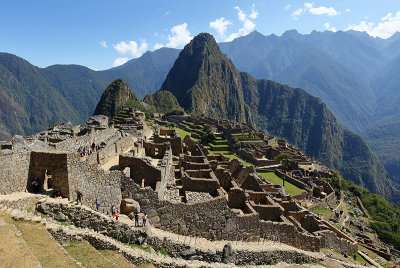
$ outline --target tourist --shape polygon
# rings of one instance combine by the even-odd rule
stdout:
[[[35,193],[39,193],[40,191],[40,187],[39,180],[37,179],[33,179],[31,184],[33,192]]]
[[[139,215],[136,211],[134,214],[135,223],[135,227],[139,226]]]
[[[118,213],[115,213],[113,217],[116,217],[114,218],[118,221],[119,216]]]
[[[217,231],[213,230],[211,232],[211,239],[210,239],[212,242],[216,240],[216,232]]]
[[[100,203],[96,197],[95,206],[96,204],[96,210],[99,211],[100,207]]]
[[[142,217],[142,227],[145,227],[146,225],[147,218],[147,214],[145,212],[144,215]]]
[[[116,213],[116,210],[114,205],[112,205],[111,210],[111,214],[113,217]]]
[[[83,194],[79,191],[78,190],[76,191],[77,195],[77,205],[80,203],[82,207],[82,202]]]

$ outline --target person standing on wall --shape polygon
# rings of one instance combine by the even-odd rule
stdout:
[[[142,217],[142,227],[145,227],[146,225],[147,218],[147,214],[145,212],[144,215]]]
[[[96,210],[99,211],[100,207],[100,203],[96,197],[95,206],[96,204]]]
[[[77,195],[77,205],[80,203],[82,207],[82,204],[83,194],[79,191],[78,190],[76,191]]]
[[[139,226],[139,215],[136,211],[134,214],[135,223],[135,227]]]

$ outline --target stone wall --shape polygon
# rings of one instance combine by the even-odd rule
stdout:
[[[337,199],[335,193],[336,192],[333,192],[331,193],[319,202],[314,205],[311,207],[310,208],[311,211],[314,211],[321,208],[328,208],[326,207],[334,208]]]
[[[83,196],[83,204],[84,204],[95,209],[95,202],[96,198],[100,201],[102,209],[106,208],[107,212],[114,204],[116,208],[119,208],[121,200],[121,186],[120,182],[123,175],[120,171],[115,171],[107,172],[101,169],[95,164],[88,164],[86,161],[75,154],[68,154],[67,163],[68,161],[68,170],[69,196],[69,200],[76,200],[76,190],[82,192]]]
[[[217,239],[235,240],[256,241],[263,237],[271,240],[285,243],[305,250],[316,251],[320,250],[320,238],[316,236],[299,231],[293,224],[284,222],[278,222],[264,221],[260,220],[258,213],[254,213],[246,215],[238,215],[229,208],[225,196],[219,196],[210,200],[206,201],[188,204],[182,203],[173,203],[166,200],[160,201],[156,192],[149,187],[142,188],[129,178],[124,178],[121,182],[123,196],[127,198],[132,198],[138,201],[142,210],[148,214],[150,223],[156,227],[176,233],[194,236],[205,237],[210,237],[212,229],[216,231]]]
[[[96,153],[97,155],[97,164],[102,165],[108,162],[119,154],[128,151],[131,147],[132,149],[135,139],[133,136],[129,135],[125,137],[122,137],[114,142],[113,142],[100,150]]]
[[[159,265],[158,260],[160,259],[171,264],[165,267],[190,267],[193,265],[197,267],[224,267],[223,260],[223,251],[222,247],[216,248],[213,242],[205,241],[201,241],[199,247],[193,240],[191,244],[189,239],[178,239],[166,236],[161,233],[152,234],[151,229],[135,228],[123,222],[114,220],[101,214],[83,207],[57,202],[47,200],[38,204],[38,210],[53,217],[58,217],[62,216],[64,221],[72,223],[82,229],[53,224],[48,225],[49,232],[61,243],[82,238],[86,240],[97,249],[104,249],[117,250],[121,251],[128,260],[137,265],[141,263],[153,263],[158,267],[163,267]],[[318,261],[320,257],[315,254],[306,252],[288,247],[271,249],[266,244],[264,250],[259,250],[261,245],[255,243],[251,245],[253,247],[239,245],[235,247],[233,242],[232,261],[237,265],[262,265],[285,261],[287,263],[305,263]],[[131,254],[119,246],[117,240],[127,243],[132,243],[141,244],[145,242],[155,250],[165,250],[171,257],[165,257],[161,258],[144,252],[136,252],[136,254]],[[201,260],[205,261],[196,266],[195,262],[185,263],[185,260]],[[139,258],[143,258],[145,254],[147,258],[146,261],[138,261]],[[175,262],[184,263],[185,265],[177,266]],[[203,243],[209,243],[212,248],[203,245]],[[235,265],[227,265],[231,268]],[[182,259],[172,259],[172,257]],[[89,230],[97,231],[97,233]]]
[[[144,180],[144,185],[145,187],[149,186],[155,190],[158,182],[160,182],[162,173],[161,170],[153,166],[149,160],[145,158],[140,158],[123,155],[119,155],[119,165],[121,169],[125,169],[127,167],[131,167],[130,175],[131,179],[138,185],[142,185],[142,180]]]
[[[352,243],[345,239],[341,238],[340,238],[333,232],[328,230],[324,230],[322,231],[318,231],[317,233],[322,237],[321,242],[321,247],[324,247],[332,249],[340,252],[343,254],[350,255],[355,253],[358,249],[358,247],[356,243]]]
[[[119,138],[121,134],[114,129],[115,128],[99,129],[91,128],[91,132],[85,135],[72,138],[55,144],[55,148],[60,151],[75,152],[82,146],[90,146],[94,141],[97,145],[103,142],[107,143],[106,141],[113,137],[114,140]]]
[[[47,190],[47,189],[60,190],[62,197],[69,197],[70,194],[68,180],[67,157],[67,153],[63,152],[39,152],[31,151],[31,157],[29,175],[30,179],[38,179],[41,181],[42,189]],[[45,178],[51,176],[51,179],[47,179],[47,183],[45,183]],[[29,184],[27,189],[32,190],[30,186]]]
[[[0,150],[0,194],[7,194],[20,191],[25,191],[28,183],[28,177],[30,157],[30,152],[26,150],[10,151],[12,150]]]

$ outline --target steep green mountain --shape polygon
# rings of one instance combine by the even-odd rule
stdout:
[[[6,53],[0,53],[0,140],[7,139],[16,134],[29,135],[47,129],[48,125],[58,121],[70,121],[75,124],[84,123],[93,112],[105,88],[113,81],[118,78],[122,78],[130,84],[139,97],[143,98],[146,94],[155,92],[161,85],[179,52],[178,49],[164,48],[153,52],[147,52],[142,57],[134,59],[119,67],[103,71],[95,71],[83,66],[75,65],[55,65],[44,68],[35,67],[28,62],[14,55]]]
[[[170,91],[160,90],[155,93],[150,95],[146,95],[146,96],[143,101],[152,107],[149,109],[151,109],[155,112],[166,113],[172,110],[177,109],[182,109],[179,104],[176,98]]]
[[[137,97],[132,91],[127,83],[126,83],[121,79],[117,79],[108,86],[103,93],[94,111],[94,115],[106,115],[112,117],[116,115],[117,113],[128,101],[133,104],[141,102]]]
[[[9,138],[12,134],[17,133],[21,134],[38,132],[44,130],[52,123],[58,121],[78,121],[80,117],[70,103],[64,99],[62,95],[49,84],[46,78],[41,72],[41,70],[22,59],[6,53],[0,53],[0,138]]]
[[[247,73],[239,73],[226,56],[222,54],[213,37],[208,34],[199,34],[183,49],[163,84],[162,89],[171,91],[177,98],[180,105],[190,112],[244,121],[255,125],[266,132],[286,139],[309,155],[315,157],[328,166],[340,170],[345,177],[382,195],[391,200],[395,201],[398,193],[389,179],[385,170],[362,138],[342,128],[334,116],[320,99],[312,96],[303,90],[297,89],[268,80],[257,80]]]
[[[322,99],[334,113],[345,127],[358,132],[365,127],[372,119],[375,106],[375,95],[364,78],[356,74],[355,69],[345,65],[342,59],[348,57],[353,51],[346,53],[340,41],[346,38],[340,38],[339,33],[326,32],[322,33],[313,32],[309,35],[302,35],[295,31],[288,31],[280,37],[274,36],[265,36],[257,32],[236,39],[229,43],[220,43],[221,50],[230,57],[239,70],[249,72],[257,78],[263,78],[270,79],[296,87],[301,87],[309,93]],[[337,55],[342,51],[344,55]],[[356,38],[347,38],[351,40]]]
[[[376,154],[380,161],[384,166],[388,172],[388,173],[392,175],[391,178],[398,188],[400,188],[400,162],[399,158],[400,146],[400,121],[395,122],[383,124],[372,127],[364,131],[362,135],[366,140],[371,148]]]
[[[162,85],[161,90],[168,90],[172,92],[177,99],[180,105],[188,111],[194,114],[203,114],[209,116],[215,116],[227,118],[241,122],[251,121],[251,116],[243,100],[243,93],[241,87],[240,74],[236,69],[228,58],[220,52],[218,45],[210,34],[202,33],[195,38],[182,50]]]

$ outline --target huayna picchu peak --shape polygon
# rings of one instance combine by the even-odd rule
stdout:
[[[201,33],[193,38],[191,42],[182,50],[162,85],[161,90],[167,90],[172,92],[177,99],[180,105],[188,111],[194,114],[226,118],[241,122],[251,122],[251,115],[247,106],[244,102],[240,76],[239,72],[225,55],[221,53],[220,49],[213,36],[207,33]]]

